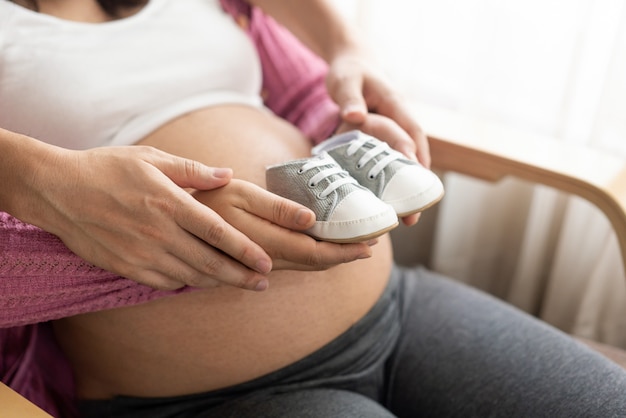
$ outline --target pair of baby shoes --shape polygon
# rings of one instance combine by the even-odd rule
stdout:
[[[312,149],[313,157],[286,162],[268,167],[266,173],[267,190],[302,204],[316,213],[316,224],[306,232],[317,239],[334,242],[360,242],[379,236],[398,226],[398,218],[422,211],[438,202],[444,195],[443,184],[435,174],[421,165],[406,158],[400,153],[390,148],[387,143],[358,131],[351,131],[329,138]]]

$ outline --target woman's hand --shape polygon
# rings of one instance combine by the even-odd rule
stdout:
[[[347,132],[351,130],[358,129],[365,133],[373,136],[389,143],[392,148],[401,150],[401,146],[409,143],[413,143],[408,133],[397,124],[394,120],[382,115],[371,113],[367,113],[363,121],[358,124],[350,123],[345,121],[341,122],[337,129],[337,133]],[[415,225],[418,221],[420,216],[419,212],[402,218],[402,222],[408,226]],[[414,160],[414,153],[412,155]]]
[[[20,138],[24,148],[19,155],[32,151],[37,157],[15,161],[16,175],[10,177],[11,199],[3,200],[8,211],[24,221],[35,224],[60,237],[73,252],[97,266],[155,288],[172,289],[186,285],[208,287],[223,284],[262,291],[269,284],[265,275],[273,269],[272,258],[258,245],[209,208],[196,200],[183,187],[208,190],[219,188],[229,183],[232,173],[230,169],[215,169],[147,147],[138,146],[71,151],[49,146],[27,138]],[[250,202],[262,209],[265,223],[294,229],[307,228],[315,221],[313,212],[299,205],[266,198]],[[327,261],[318,253],[312,253],[311,257],[320,256],[320,261]]]
[[[340,244],[318,241],[307,235],[294,229],[303,230],[313,225],[314,218],[307,226],[301,225],[297,228],[281,225],[271,221],[275,214],[298,204],[282,198],[246,181],[233,179],[228,185],[218,189],[193,193],[199,201],[215,210],[225,220],[261,246],[272,257],[274,270],[284,269],[299,270],[322,270],[338,264],[345,263],[372,256],[370,246],[377,241],[355,244]]]
[[[330,0],[311,0],[304,2],[288,2],[276,0],[249,0],[249,3],[259,7],[280,22],[315,53],[329,64],[326,82],[329,95],[340,106],[342,119],[346,122],[358,125],[364,123],[369,111],[389,118],[405,131],[406,135],[396,138],[390,145],[410,158],[417,158],[424,167],[430,168],[430,155],[427,139],[419,125],[413,118],[398,94],[372,64],[374,60],[370,57],[362,42],[357,29],[348,24]]]
[[[396,125],[388,132],[394,134],[380,138],[389,142],[391,146],[413,160],[417,159],[423,165],[429,169],[431,162],[428,141],[420,126],[415,120],[399,95],[373,66],[368,64],[370,60],[362,53],[354,48],[335,56],[329,64],[329,69],[327,77],[327,86],[329,94],[339,106],[342,119],[345,123],[351,124],[356,129],[367,129],[371,123],[371,113],[389,118]]]
[[[410,159],[418,161],[428,169],[431,162],[428,141],[420,126],[413,118],[400,97],[380,73],[371,66],[364,53],[353,47],[335,56],[330,62],[327,77],[327,86],[329,94],[339,106],[342,121],[336,131],[341,132],[357,129],[387,142],[392,148],[401,152]],[[419,213],[401,218],[404,224],[409,226],[419,222]]]
[[[266,275],[272,268],[271,259],[260,247],[227,223],[217,214],[194,199],[182,188],[209,189],[222,187],[229,182],[232,175],[231,170],[210,168],[193,161],[175,157],[152,148],[134,147],[102,148],[85,151],[61,151],[52,164],[54,171],[46,170],[40,174],[41,202],[44,228],[60,237],[73,252],[98,266],[152,287],[171,289],[187,285],[204,287],[213,286],[220,282],[248,289],[262,290],[267,287]],[[296,211],[285,212],[281,221],[297,216]],[[302,213],[304,223],[312,216]]]

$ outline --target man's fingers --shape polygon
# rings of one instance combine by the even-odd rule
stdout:
[[[218,215],[214,211],[195,200],[191,195],[185,194],[188,198],[185,206],[187,210],[183,213],[176,213],[174,217],[178,225],[210,246],[214,247],[253,270],[266,275],[272,268],[272,260],[261,247]]]
[[[180,259],[174,256],[164,258],[168,270],[164,271],[167,276],[192,287],[206,288],[215,287],[222,285],[228,285],[244,289],[258,291],[262,291],[268,288],[269,283],[266,277],[245,267],[224,254],[212,248],[206,248],[206,252],[197,269],[193,267],[195,260]]]
[[[244,289],[260,291],[265,290],[268,286],[267,278],[246,268],[223,254],[208,247],[203,261],[198,269],[193,267],[193,263],[185,259],[181,259],[174,255],[170,254],[163,255],[158,266],[144,273],[144,279],[152,282],[152,287],[170,290],[174,290],[185,285],[200,288],[210,288],[222,285],[228,285]]]
[[[210,190],[225,185],[231,180],[233,173],[232,169],[228,168],[217,168],[207,166],[197,161],[180,157],[165,153],[150,147],[140,147],[151,157],[148,161],[180,187],[185,188],[193,188],[199,190]]]
[[[179,289],[185,286],[185,283],[172,279],[163,273],[151,270],[143,270],[134,275],[135,281],[139,282],[144,285],[148,286],[155,289],[164,290],[170,290],[170,291]]]
[[[126,251],[126,257],[118,259],[111,266],[120,274],[153,288],[167,290],[174,290],[184,286],[189,286],[206,288],[221,285],[229,285],[251,290],[265,290],[268,286],[268,282],[265,276],[243,265],[226,254],[204,242],[192,234],[181,229],[176,229],[165,232],[161,238],[155,237],[158,250]],[[270,266],[266,269],[268,273],[271,268],[271,260],[263,251],[263,256],[269,258]],[[246,239],[244,246],[250,240]]]

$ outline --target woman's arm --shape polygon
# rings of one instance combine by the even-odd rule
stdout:
[[[279,0],[249,0],[250,4],[257,6],[284,26],[315,53],[327,62],[332,62],[336,57],[348,52],[362,49],[359,39],[355,31],[343,20],[341,16],[329,2],[324,0],[310,0],[294,2],[287,2]]]
[[[267,243],[256,243],[225,221],[221,214],[246,208],[246,225],[272,226],[274,240],[287,240],[262,251],[275,269],[320,270],[339,263],[352,261],[370,254],[367,244],[338,244],[322,243],[313,247],[310,237],[293,231],[306,228],[314,221],[314,215],[306,208],[272,194],[253,184],[239,181],[231,189],[230,174],[219,183],[226,186],[211,189],[222,196],[212,209],[199,202],[181,187],[192,187],[206,191],[211,184],[213,171],[206,166],[147,147],[106,148],[80,152],[58,149],[27,137],[0,130],[0,175],[5,181],[0,188],[0,208],[20,215],[31,223],[26,223],[4,212],[0,212],[0,328],[49,320],[82,313],[136,304],[190,289],[182,286],[211,287],[221,283],[243,287],[231,269],[247,269],[236,260],[250,259],[255,254],[245,254],[246,245],[250,243],[259,248]],[[189,278],[174,270],[183,262],[185,256],[199,259],[205,272]],[[230,257],[219,251],[229,239],[245,250]],[[216,225],[218,234],[209,234],[206,242],[197,238]],[[50,226],[58,237],[33,225]],[[190,227],[194,216],[199,218],[197,231]],[[251,272],[262,281],[267,280],[264,274]],[[67,246],[59,239],[67,236],[70,231]],[[130,268],[121,273],[115,268],[125,269],[124,262]],[[276,253],[275,247],[289,250]],[[255,284],[247,282],[249,289]]]
[[[277,115],[293,124],[308,138],[314,143],[318,143],[327,138],[335,132],[340,122],[338,105],[329,97],[325,84],[328,67],[326,63],[302,44],[292,33],[258,8],[254,8],[242,0],[221,0],[222,6],[249,35],[257,50],[263,70],[263,103]]]
[[[249,30],[264,65],[264,85],[268,94],[266,104],[278,114],[296,125],[316,143],[325,139],[332,133],[358,129],[384,140],[410,158],[419,160],[424,166],[429,167],[431,162],[428,141],[420,126],[413,118],[403,100],[378,69],[372,65],[372,60],[353,29],[346,23],[327,1],[317,0],[302,2],[280,2],[273,0],[251,0],[250,3],[260,6],[252,10],[241,0],[222,0],[222,6],[237,19],[243,14],[252,15],[252,21]],[[297,41],[293,34],[327,61],[328,65]],[[415,224],[420,216],[412,215],[402,219],[406,225]],[[263,9],[291,30],[289,31],[266,16],[259,8]]]
[[[249,0],[249,3],[257,6],[273,17],[328,63],[329,67],[326,83],[330,96],[338,104],[344,124],[364,130],[368,130],[368,112],[376,113],[389,119],[401,129],[386,130],[386,135],[382,135],[381,139],[387,140],[393,147],[411,158],[417,158],[425,167],[430,167],[430,154],[426,137],[418,124],[412,117],[400,96],[378,68],[373,64],[374,60],[362,43],[357,31],[344,20],[328,0],[310,0],[298,2],[284,2],[277,0]]]

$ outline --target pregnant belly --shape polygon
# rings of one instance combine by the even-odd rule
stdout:
[[[260,293],[225,287],[203,290],[167,298],[136,306],[93,313],[65,319],[55,323],[56,335],[74,368],[79,395],[84,398],[106,398],[120,394],[135,396],[173,396],[211,390],[247,381],[292,363],[321,347],[343,332],[362,317],[376,301],[386,284],[391,266],[390,241],[384,236],[375,247],[372,258],[338,266],[322,272],[277,271],[270,274],[270,289]],[[308,155],[310,146],[297,130],[268,113],[251,108],[230,106],[205,109],[177,119],[145,138],[142,143],[160,148],[172,153],[196,159],[208,165],[232,167],[236,177],[264,186],[264,166]]]

